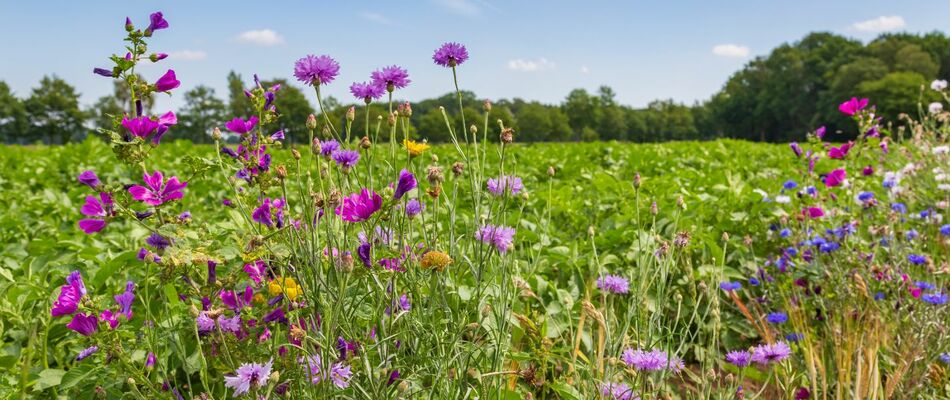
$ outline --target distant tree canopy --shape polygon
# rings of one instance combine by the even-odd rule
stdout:
[[[515,129],[518,142],[611,140],[645,142],[676,140],[703,140],[723,137],[778,142],[802,139],[806,133],[824,124],[832,140],[844,140],[856,134],[848,119],[837,111],[837,105],[852,97],[868,97],[887,122],[899,124],[899,113],[916,114],[919,105],[939,100],[939,94],[926,89],[930,80],[950,78],[950,38],[940,32],[918,35],[904,33],[883,35],[867,44],[832,33],[821,32],[809,34],[797,42],[784,44],[751,61],[732,75],[710,99],[690,105],[668,100],[653,100],[644,109],[618,104],[614,88],[602,86],[592,93],[584,89],[572,89],[560,104],[547,104],[515,98],[494,101],[487,123],[491,140],[496,139],[499,130],[498,121]],[[5,82],[0,81],[0,141],[11,143],[62,143],[82,137],[100,127],[110,128],[115,120],[134,108],[121,81],[115,81],[114,93],[97,100],[89,109],[81,110],[74,87],[54,76],[45,78],[24,98],[16,96]],[[233,71],[228,74],[226,99],[218,98],[213,89],[199,85],[184,93],[184,105],[178,112],[179,124],[168,137],[208,143],[212,129],[235,117],[247,118],[254,112],[243,90],[252,84]],[[474,125],[480,140],[485,133],[484,101],[468,90],[461,93],[465,125],[459,112],[455,92],[412,103],[411,138],[443,143],[451,139],[445,120],[461,138]],[[320,110],[308,100],[312,90],[279,77],[261,82],[266,87],[281,84],[275,104],[281,116],[273,130],[282,129],[290,142],[304,142],[309,135],[305,123],[308,115]],[[343,102],[328,96],[323,102],[331,121],[343,125],[348,108],[357,107],[350,135],[359,138],[366,133],[367,109],[362,102]],[[373,140],[388,141],[388,104],[383,101],[369,105],[369,132]],[[144,99],[145,111],[153,109],[153,99]],[[373,135],[379,123],[383,127],[379,138]]]

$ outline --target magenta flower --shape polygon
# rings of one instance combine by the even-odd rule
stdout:
[[[147,186],[134,185],[128,189],[129,192],[135,200],[141,201],[149,205],[158,206],[174,200],[183,198],[183,194],[182,190],[187,186],[187,182],[180,182],[177,177],[173,176],[165,183],[161,171],[155,171],[151,176],[144,174],[143,179]]]
[[[807,207],[802,210],[802,215],[806,216],[813,219],[819,218],[823,216],[824,216],[824,214],[823,210],[819,207]]]
[[[437,49],[432,57],[435,63],[444,67],[454,67],[463,63],[468,59],[469,55],[465,46],[454,42],[446,42],[438,49]]]
[[[85,336],[89,336],[96,332],[98,328],[98,319],[95,315],[83,313],[80,313],[73,316],[73,319],[65,326],[68,328],[77,332]]]
[[[128,117],[124,117],[120,124],[124,127],[132,134],[138,137],[145,138],[158,129],[159,123],[146,116],[140,116],[140,117],[129,119]]]
[[[95,189],[102,183],[97,176],[94,171],[88,170],[81,173],[77,178],[79,182],[88,186],[91,188]]]
[[[294,75],[298,80],[307,84],[317,86],[330,83],[339,75],[339,64],[332,58],[327,55],[316,56],[309,55],[296,61],[294,71]]]
[[[372,83],[377,86],[384,88],[389,92],[406,87],[411,81],[406,70],[396,65],[392,65],[373,72],[371,75]]]
[[[156,133],[152,140],[152,144],[158,145],[162,137],[170,128],[172,126],[177,124],[177,117],[172,110],[160,116],[157,122],[158,126],[156,129]]]
[[[845,169],[841,168],[842,169],[836,169],[832,171],[825,176],[824,181],[827,187],[834,187],[839,186],[846,180],[847,174]]]
[[[417,187],[417,181],[412,173],[405,169],[400,171],[399,178],[395,188],[394,195],[394,199],[399,199],[409,191]]]
[[[225,124],[226,129],[238,134],[244,134],[249,132],[253,130],[259,119],[255,116],[251,116],[247,121],[241,118],[235,118]]]
[[[844,159],[845,157],[853,146],[853,142],[848,142],[839,147],[831,147],[828,152],[829,158],[836,159]]]
[[[135,298],[134,292],[135,286],[134,282],[128,281],[124,292],[114,296],[114,299],[119,306],[119,313],[125,316],[127,320],[131,320],[133,315],[131,308]]]
[[[521,192],[524,187],[521,178],[511,175],[501,176],[498,179],[492,178],[487,179],[487,187],[490,193],[496,196],[502,196],[507,192],[513,196]]]
[[[106,309],[101,312],[99,317],[101,321],[106,323],[109,328],[113,330],[118,326],[119,322],[118,318],[117,318],[119,314],[115,313],[111,310]]]
[[[163,17],[163,12],[155,12],[150,15],[150,24],[144,32],[146,36],[150,36],[155,31],[168,28],[169,26],[168,22]],[[127,20],[127,25],[131,24]]]
[[[244,364],[235,371],[235,376],[225,376],[225,387],[234,389],[234,397],[238,397],[243,394],[248,392],[252,385],[258,388],[263,388],[267,387],[267,382],[271,373],[272,365],[272,359],[265,364],[249,363]]]
[[[79,229],[88,234],[101,231],[106,225],[106,218],[113,215],[112,205],[113,207],[112,197],[106,192],[99,193],[99,199],[94,196],[86,196],[86,203],[78,210],[84,215],[97,218],[89,218],[79,220]]]
[[[752,349],[751,361],[763,365],[780,362],[790,356],[792,351],[786,342],[777,342],[773,344],[764,344],[757,346]]]
[[[350,91],[354,97],[363,101],[368,104],[373,100],[378,99],[385,93],[385,86],[379,86],[372,82],[368,83],[365,82],[361,83],[354,82],[350,87]]]
[[[792,142],[791,144],[790,142],[790,147],[793,152],[796,156],[796,157],[800,157],[803,153],[803,151],[800,145],[796,142]]]
[[[286,203],[284,199],[275,199],[265,198],[260,206],[252,212],[252,219],[257,222],[269,227],[274,227],[274,218],[277,219],[276,227],[281,229],[284,225],[284,220],[283,209]]]
[[[246,286],[242,294],[237,294],[235,291],[231,290],[222,291],[219,296],[223,304],[235,310],[239,310],[251,304],[253,297],[253,290],[250,286]]]
[[[860,100],[854,97],[847,101],[846,101],[839,105],[839,111],[847,115],[853,115],[867,106],[869,101],[867,98],[861,99]]]
[[[86,289],[79,271],[73,271],[66,277],[66,284],[60,288],[60,293],[51,310],[51,315],[54,317],[73,314],[77,309],[82,297],[86,294]]]
[[[169,69],[165,74],[156,81],[154,85],[156,91],[163,92],[167,92],[180,86],[180,81],[176,77],[174,70]]]
[[[377,211],[381,208],[382,203],[382,199],[379,195],[364,188],[360,193],[354,193],[343,199],[343,204],[336,208],[335,212],[345,221],[352,222],[360,222],[368,219]]]
[[[514,228],[503,226],[485,225],[478,230],[475,234],[476,239],[493,246],[501,253],[507,252],[513,245],[513,239],[516,232]]]
[[[93,73],[104,77],[114,77],[114,73],[113,70],[106,69],[102,68],[94,68]]]
[[[248,275],[255,283],[260,284],[265,277],[266,279],[266,273],[267,265],[261,260],[257,260],[253,263],[247,264],[244,265],[243,269]]]

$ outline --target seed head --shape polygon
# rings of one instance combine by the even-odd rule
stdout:
[[[458,177],[463,173],[465,165],[462,162],[458,161],[454,163],[453,162],[452,168],[453,176]]]
[[[372,144],[368,136],[363,136],[360,141],[359,146],[363,149],[369,149],[372,145]]]
[[[514,135],[514,131],[511,127],[507,127],[502,130],[502,131],[500,135],[500,138],[503,143],[508,144],[513,142]]]

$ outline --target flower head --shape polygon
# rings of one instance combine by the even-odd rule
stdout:
[[[87,293],[79,271],[74,271],[66,278],[66,284],[60,288],[60,293],[57,299],[54,303],[51,309],[51,315],[54,317],[73,314],[78,308],[79,303],[82,297]]]
[[[405,169],[402,169],[400,173],[398,181],[396,185],[393,197],[398,200],[409,191],[417,187],[417,181],[412,173]]]
[[[410,199],[405,206],[405,212],[407,217],[412,218],[421,213],[425,208],[424,204],[423,204],[417,199]]]
[[[618,382],[619,383],[606,383],[600,385],[601,394],[605,399],[616,400],[639,400],[640,398],[634,394],[633,389],[628,386],[627,384]]]
[[[82,172],[77,178],[79,182],[88,186],[91,188],[95,189],[102,183],[97,176],[94,171],[88,170]]]
[[[171,177],[165,182],[161,171],[156,171],[151,175],[145,174],[143,179],[147,186],[135,185],[127,189],[134,199],[153,206],[158,206],[171,201],[183,198],[183,194],[182,190],[187,186],[187,182],[180,182],[177,177]]]
[[[463,45],[453,42],[447,42],[435,51],[432,58],[436,64],[445,67],[454,67],[460,65],[466,61],[469,57],[467,50]]]
[[[276,219],[276,226],[278,229],[284,227],[284,207],[287,202],[283,199],[277,199],[265,198],[260,206],[255,209],[252,213],[252,218],[254,221],[269,227],[274,227],[275,225],[274,219]]]
[[[346,389],[349,385],[349,380],[352,376],[351,366],[340,362],[331,365],[329,373],[329,378],[337,388]]]
[[[788,318],[787,314],[780,312],[776,312],[770,313],[765,317],[767,321],[773,324],[781,324],[787,322]]]
[[[787,343],[783,342],[777,342],[773,344],[763,344],[753,348],[751,360],[759,364],[763,365],[780,362],[791,355],[791,350]]]
[[[249,391],[252,385],[261,388],[266,387],[271,372],[272,364],[272,360],[264,364],[250,363],[246,363],[237,369],[234,376],[225,376],[225,387],[234,389],[234,398]]]
[[[666,351],[656,350],[647,351],[636,349],[631,349],[627,348],[621,355],[621,359],[626,365],[642,371],[657,371],[665,369],[669,369],[676,372],[684,368],[683,361],[675,357],[669,357]]]
[[[396,65],[392,65],[375,71],[371,74],[372,84],[381,88],[385,88],[389,92],[406,87],[411,81],[406,70]]]
[[[106,225],[106,218],[114,214],[113,210],[114,202],[108,192],[101,192],[98,197],[94,196],[87,196],[85,203],[80,210],[82,214],[96,218],[83,219],[78,222],[78,226],[87,234],[89,234],[101,231]]]
[[[950,295],[945,293],[935,292],[937,293],[924,294],[919,298],[923,301],[935,305],[942,305],[946,303],[950,300]]]
[[[150,15],[150,23],[144,32],[146,36],[150,36],[155,31],[168,28],[170,24],[163,17],[163,12],[155,12]],[[127,25],[130,25],[130,23],[127,18]]]
[[[624,277],[616,275],[606,275],[597,279],[596,284],[599,289],[608,293],[621,294],[625,294],[629,292],[629,281]]]
[[[379,86],[373,82],[367,83],[365,82],[359,83],[354,82],[350,87],[350,91],[356,99],[362,100],[368,104],[373,100],[379,99],[385,93],[385,86]]]
[[[253,116],[246,120],[239,118],[235,118],[225,124],[226,128],[231,131],[238,134],[244,134],[249,132],[253,130],[258,121],[258,117]]]
[[[487,187],[490,193],[496,196],[501,196],[507,193],[513,196],[521,192],[524,188],[521,178],[511,175],[506,175],[496,178],[489,178],[487,181]]]
[[[126,116],[121,120],[121,125],[133,135],[137,137],[145,138],[158,129],[159,123],[146,116],[142,116],[135,118],[129,118]]]
[[[744,367],[749,365],[751,361],[751,354],[747,351],[729,351],[725,356],[725,360],[730,363],[738,367]]]
[[[407,151],[410,157],[415,157],[420,155],[430,148],[428,144],[424,142],[418,142],[408,139],[404,139],[403,144]]]
[[[83,350],[78,354],[75,360],[80,361],[92,355],[98,351],[99,347],[94,345]]]
[[[514,228],[505,226],[485,225],[478,230],[475,234],[476,239],[493,246],[501,253],[507,252],[513,246],[513,239],[516,232]]]
[[[294,76],[300,81],[310,85],[317,86],[331,83],[339,75],[339,64],[334,59],[327,55],[316,56],[308,55],[296,61],[294,71]]]
[[[352,150],[338,150],[332,153],[331,158],[341,167],[346,171],[356,165],[360,158],[359,152]]]
[[[98,328],[98,323],[99,319],[93,314],[79,313],[74,315],[72,320],[66,325],[66,327],[84,336],[89,336],[96,332]]]
[[[180,86],[180,82],[177,78],[174,70],[169,69],[165,74],[156,81],[154,85],[156,91],[161,92],[167,92]]]
[[[345,221],[352,222],[360,222],[368,219],[377,211],[382,207],[382,198],[375,192],[370,191],[364,188],[358,193],[354,193],[343,199],[343,204],[336,208],[335,212]]]
[[[727,292],[734,291],[740,289],[743,285],[739,282],[735,282],[725,281],[720,283],[720,288],[723,290]]]
[[[827,187],[833,187],[840,186],[845,180],[847,176],[846,170],[842,168],[836,169],[827,174],[824,179],[824,182]]]
[[[865,108],[868,104],[869,100],[865,98],[860,100],[854,97],[839,105],[839,111],[847,115],[854,115],[859,111]]]
[[[844,159],[845,157],[853,146],[853,142],[849,142],[844,144],[839,147],[831,147],[828,152],[829,158],[836,159]]]
[[[324,156],[329,157],[340,148],[339,142],[332,140],[323,141],[319,143],[320,149],[320,153]]]
[[[911,254],[909,255],[908,256],[908,261],[913,264],[918,265],[926,264],[927,260],[926,256],[915,254]]]
[[[930,86],[932,90],[937,91],[942,91],[947,88],[948,84],[947,80],[935,80],[933,81],[932,81]]]

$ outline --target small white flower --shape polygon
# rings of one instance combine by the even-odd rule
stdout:
[[[932,153],[936,155],[941,154],[945,154],[949,152],[950,152],[950,145],[944,145],[940,146],[937,146],[932,149]]]
[[[785,204],[790,203],[791,199],[789,196],[785,195],[779,195],[775,197],[775,201],[776,203]]]
[[[935,175],[934,179],[939,182],[947,179],[947,175],[945,174],[938,174],[936,175]]]
[[[943,107],[942,103],[938,102],[933,102],[929,104],[928,108],[930,113],[933,114],[938,114],[943,111]]]
[[[947,88],[948,84],[947,80],[934,80],[931,84],[931,89],[937,91],[941,91]]]
[[[950,184],[939,184],[938,187],[938,189],[945,191],[950,191]]]

